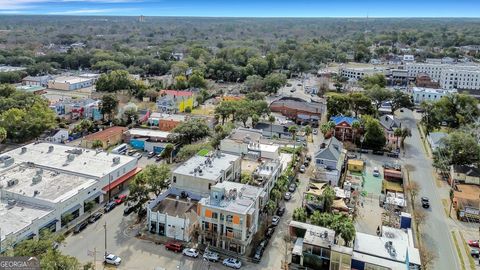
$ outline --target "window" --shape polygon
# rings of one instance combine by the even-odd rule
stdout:
[[[176,176],[173,176],[173,182],[176,183]]]
[[[226,218],[227,223],[228,222],[232,222],[233,220],[233,216],[231,215],[227,215]]]
[[[214,219],[218,219],[218,213],[214,212],[212,214],[212,218]]]

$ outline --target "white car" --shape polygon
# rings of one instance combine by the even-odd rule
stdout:
[[[223,261],[223,265],[233,268],[238,269],[240,269],[242,264],[238,259],[232,258],[228,258]]]
[[[120,265],[121,261],[121,258],[113,254],[107,254],[105,257],[105,263],[107,264],[116,265],[116,266]]]
[[[215,262],[219,261],[219,255],[217,253],[209,251],[205,251],[204,255],[203,253],[203,258],[206,260],[210,261]]]
[[[284,200],[289,201],[291,198],[292,197],[290,192],[286,192],[284,195]]]
[[[190,257],[197,258],[199,254],[199,253],[196,249],[192,248],[185,248],[182,253],[182,254]]]
[[[272,225],[277,226],[279,224],[280,218],[280,217],[275,215],[275,216],[272,217]]]
[[[380,173],[377,167],[376,166],[373,170],[372,176],[373,175],[375,177],[380,177]]]
[[[301,166],[299,170],[301,173],[305,173],[306,169],[305,165],[301,165]]]

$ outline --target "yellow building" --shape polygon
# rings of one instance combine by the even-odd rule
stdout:
[[[185,112],[189,107],[191,111],[195,106],[195,96],[193,92],[189,91],[166,90],[162,90],[160,93],[160,97],[157,98],[157,106],[160,112],[166,112],[170,113]]]
[[[364,169],[364,162],[363,160],[355,159],[349,159],[348,162],[348,170],[352,172],[362,172]]]

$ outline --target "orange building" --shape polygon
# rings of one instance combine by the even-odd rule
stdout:
[[[187,120],[187,116],[185,115],[176,114],[156,113],[152,113],[148,120],[149,124],[153,126],[158,126],[161,131],[170,131],[180,124],[181,123]]]
[[[91,134],[88,135],[83,138],[81,144],[82,146],[88,148],[92,148],[92,144],[96,141],[100,141],[102,144],[102,148],[105,149],[109,147],[110,146],[115,145],[121,142],[122,142],[122,136],[125,131],[129,129],[125,127],[115,126],[114,126],[98,132]]]

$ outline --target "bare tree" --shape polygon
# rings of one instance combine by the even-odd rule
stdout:
[[[420,226],[424,225],[426,218],[426,213],[423,211],[419,209],[414,209],[416,210],[413,210],[412,216],[417,227],[417,231],[418,231],[418,227],[422,227]]]
[[[406,184],[405,189],[408,193],[409,192],[412,198],[412,202],[416,202],[415,201],[417,195],[418,195],[420,188],[420,187],[417,182],[411,181],[410,180],[408,184]],[[412,206],[412,208],[415,208],[413,203]]]
[[[437,255],[430,250],[424,245],[420,245],[419,247],[419,251],[422,264],[422,269],[430,269],[430,268],[437,257]]]

